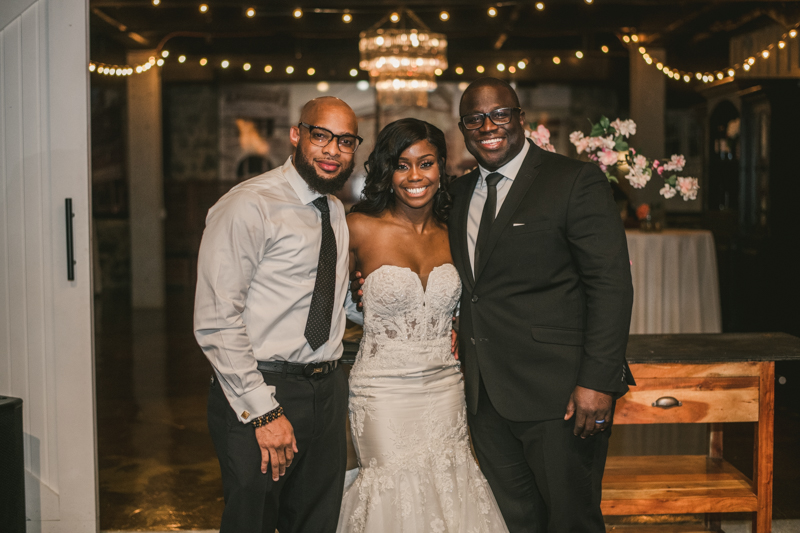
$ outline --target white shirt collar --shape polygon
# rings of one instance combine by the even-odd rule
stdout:
[[[310,204],[316,199],[322,196],[325,196],[316,191],[312,190],[304,179],[300,175],[294,165],[292,160],[292,156],[290,156],[282,167],[281,169],[288,182],[301,202],[306,205]]]
[[[503,166],[494,171],[490,171],[479,165],[480,178],[477,187],[485,187],[485,180],[487,175],[493,172],[497,172],[501,174],[506,178],[513,181],[518,173],[530,148],[528,141],[526,137],[523,147],[517,155],[510,161]]]

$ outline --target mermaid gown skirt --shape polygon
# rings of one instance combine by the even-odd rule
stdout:
[[[415,273],[406,267],[382,266],[367,278],[363,287],[364,335],[350,378],[349,410],[353,439],[360,465],[358,477],[344,494],[337,531],[358,533],[427,532],[438,533],[449,532],[470,533],[507,531],[493,495],[470,451],[462,376],[450,349],[453,310],[458,302],[461,286],[456,268],[447,263],[431,271],[426,291]]]

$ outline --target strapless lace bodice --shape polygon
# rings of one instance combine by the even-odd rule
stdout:
[[[452,264],[444,264],[433,269],[429,275],[427,287],[423,289],[421,281],[417,274],[409,268],[387,265],[381,266],[367,277],[363,286],[364,332],[361,345],[354,369],[357,374],[365,372],[435,365],[455,364],[449,348],[453,312],[460,297],[461,284],[458,272]],[[387,348],[391,353],[391,357],[386,357]]]

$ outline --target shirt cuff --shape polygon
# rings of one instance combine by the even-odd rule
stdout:
[[[250,391],[240,396],[235,396],[225,385],[224,379],[219,382],[223,385],[223,390],[231,406],[240,422],[245,423],[249,423],[256,418],[278,407],[279,405],[275,398],[276,388],[265,383]]]
[[[351,293],[348,289],[344,305],[345,309],[346,317],[353,322],[362,326],[363,326],[364,320],[363,313],[357,309],[357,305],[353,302]]]

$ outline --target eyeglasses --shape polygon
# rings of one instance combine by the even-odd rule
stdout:
[[[483,125],[487,116],[495,125],[504,125],[511,122],[514,110],[520,111],[521,107],[508,107],[493,110],[487,113],[478,113],[461,116],[461,121],[465,128],[469,130],[480,129]]]
[[[300,122],[299,125],[308,129],[311,143],[321,147],[326,147],[333,139],[337,139],[337,144],[340,151],[346,153],[355,153],[357,149],[363,140],[360,136],[349,134],[336,135],[328,129]]]

